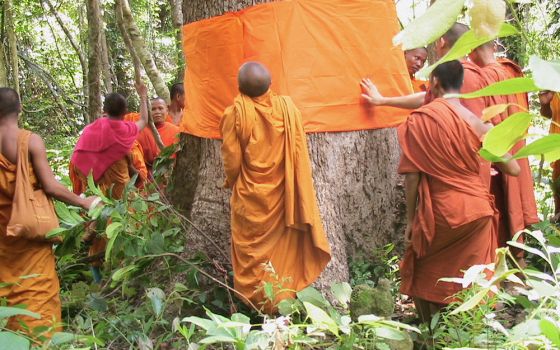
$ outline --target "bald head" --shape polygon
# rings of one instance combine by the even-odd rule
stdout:
[[[8,88],[2,87],[4,88],[0,88],[0,118],[10,115],[15,114],[19,114],[21,111],[21,105],[18,93],[14,89]]]
[[[462,35],[470,29],[467,25],[461,23],[455,22],[453,25],[442,37],[444,39],[445,43],[448,48],[451,48]]]
[[[238,80],[239,90],[241,93],[253,98],[260,96],[266,93],[270,87],[271,83],[271,79],[270,74],[266,67],[260,63],[256,62],[247,62],[240,67],[238,75]]]

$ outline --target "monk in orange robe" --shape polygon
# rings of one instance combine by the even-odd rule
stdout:
[[[463,271],[474,265],[492,263],[495,257],[497,221],[493,199],[479,174],[480,162],[478,151],[481,146],[481,139],[490,127],[462,105],[459,99],[443,99],[444,94],[460,92],[464,68],[458,60],[440,64],[433,72],[430,82],[434,100],[411,114],[407,121],[398,128],[398,136],[402,151],[399,173],[406,175],[407,225],[405,237],[408,247],[401,265],[401,292],[414,298],[417,310],[423,320],[428,321],[433,313],[444,305],[453,301],[452,296],[462,289],[459,284],[438,281],[445,277],[462,277]],[[514,159],[498,165],[505,171],[514,175],[520,170]]]
[[[34,188],[42,188],[47,195],[68,204],[89,209],[96,197],[81,198],[71,192],[56,180],[49,165],[43,140],[37,135],[18,128],[18,119],[22,109],[18,94],[12,89],[0,87],[0,267],[0,283],[9,285],[0,288],[0,299],[6,299],[8,306],[24,305],[27,310],[40,314],[41,318],[37,319],[24,316],[11,317],[6,328],[13,330],[21,329],[20,322],[24,324],[28,333],[33,333],[33,329],[40,326],[58,330],[61,319],[61,307],[59,295],[59,283],[55,268],[55,260],[51,243],[27,240],[6,236],[7,226],[11,216],[16,177],[16,164],[23,148],[24,137],[28,137],[28,153],[31,165],[30,180]],[[33,276],[25,279],[21,279],[22,276]]]
[[[496,205],[501,215],[499,228],[498,243],[499,247],[507,247],[507,242],[511,240],[516,233],[539,221],[534,193],[534,184],[528,158],[518,160],[521,171],[518,177],[508,176],[495,167],[490,182],[490,190],[496,199]],[[495,57],[495,45],[493,41],[477,47],[469,56],[472,61],[482,68],[482,72],[486,81],[486,85],[517,77],[522,76],[521,69],[515,65],[511,61],[502,63],[498,62]],[[489,105],[504,104],[512,104],[508,110],[492,119],[492,124],[497,125],[514,113],[523,109],[528,110],[528,99],[526,94],[494,96],[489,97]],[[516,144],[512,149],[512,153],[516,152],[526,144],[524,140]],[[518,251],[518,256],[523,252]]]
[[[158,131],[164,146],[167,147],[177,143],[179,139],[180,128],[172,123],[165,120],[169,117],[166,101],[159,97],[151,100],[151,111],[154,123]],[[138,140],[143,149],[146,166],[151,174],[155,159],[160,155],[160,150],[156,143],[151,130],[147,128],[138,135]]]
[[[285,298],[294,296],[294,291],[302,290],[316,280],[330,260],[330,247],[321,223],[312,181],[311,166],[300,112],[289,97],[279,96],[270,91],[270,75],[264,66],[256,62],[248,62],[240,68],[238,80],[240,93],[236,98],[233,105],[226,109],[221,122],[221,131],[223,139],[222,152],[226,177],[225,186],[232,189],[231,207],[232,257],[235,289],[254,304],[263,305],[266,312],[273,312],[276,303]],[[262,288],[264,282],[280,283],[284,291],[277,294],[273,304],[266,301]]]
[[[168,107],[169,113],[171,117],[171,121],[174,125],[178,125],[181,123],[183,115],[183,111],[185,104],[185,96],[184,87],[183,83],[175,83],[169,89],[170,93],[170,97],[171,101]]]
[[[541,106],[541,115],[551,119],[551,123],[549,131],[550,134],[555,134],[560,133],[560,93],[548,91],[539,92],[539,99]],[[552,188],[554,196],[555,208],[555,213],[557,216],[560,212],[560,161],[556,161],[551,164],[553,170],[552,177]]]
[[[131,152],[136,142],[139,132],[145,128],[148,119],[147,104],[147,88],[140,84],[137,88],[141,99],[141,108],[140,119],[136,122],[128,122],[123,120],[126,113],[126,99],[118,93],[111,93],[105,97],[104,106],[105,117],[100,118],[85,128],[80,137],[71,158],[69,175],[73,186],[74,193],[81,194],[87,189],[87,177],[91,173],[95,184],[107,195],[116,199],[121,199],[126,186],[130,180]],[[104,251],[106,244],[106,238],[93,238],[88,255],[95,257]],[[102,259],[97,259],[92,263],[95,282],[101,282],[98,268],[101,264]]]
[[[419,79],[416,79],[415,75],[424,65],[427,59],[428,53],[427,49],[424,47],[404,51],[405,60],[413,88],[413,90],[415,93],[427,91],[428,85],[428,81]]]

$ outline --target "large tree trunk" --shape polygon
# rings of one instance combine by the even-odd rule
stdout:
[[[101,115],[102,111],[101,96],[101,76],[102,72],[101,51],[101,42],[100,37],[102,28],[101,24],[102,22],[99,0],[87,0],[86,3],[88,23],[88,75],[87,79],[88,89],[88,112],[89,122],[92,122]]]
[[[146,73],[159,97],[165,99],[169,104],[170,100],[169,90],[158,69],[150,52],[147,47],[145,42],[138,28],[135,23],[129,4],[128,0],[117,0],[116,3],[122,11],[122,15],[124,20],[123,23],[132,43],[133,47],[143,66]]]
[[[313,168],[313,176],[322,219],[332,248],[332,260],[316,285],[321,289],[337,281],[346,281],[349,277],[348,261],[355,258],[371,254],[373,249],[390,242],[400,242],[404,228],[405,212],[401,179],[397,174],[399,149],[394,128],[369,131],[309,134],[308,142]],[[230,237],[229,192],[223,189],[223,168],[220,153],[220,141],[200,138],[185,134],[182,140],[184,144],[183,150],[179,153],[173,177],[172,196],[173,202],[184,211],[196,227],[207,234],[202,235],[195,228],[189,234],[189,248],[205,252],[212,258],[223,260],[223,252],[229,252]],[[185,21],[191,22],[264,1],[226,1],[184,0]]]

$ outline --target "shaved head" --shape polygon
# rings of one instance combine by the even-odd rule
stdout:
[[[266,93],[270,87],[271,83],[271,77],[267,68],[262,64],[258,62],[247,62],[240,67],[238,75],[238,80],[239,90],[241,93],[253,98],[260,96]]]
[[[19,114],[21,111],[21,105],[19,96],[15,90],[10,88],[2,87],[4,88],[0,88],[0,118],[15,113]]]
[[[451,48],[462,35],[470,29],[467,25],[457,22],[455,22],[451,28],[442,36],[448,48]]]
[[[124,116],[127,112],[127,103],[126,98],[122,95],[118,93],[111,93],[106,95],[103,103],[103,112],[107,113],[110,117],[118,118]]]

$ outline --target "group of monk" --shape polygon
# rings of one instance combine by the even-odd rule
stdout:
[[[529,108],[526,94],[471,99],[443,98],[447,94],[472,92],[496,82],[522,75],[520,68],[512,62],[496,59],[494,42],[477,47],[467,58],[443,63],[434,69],[428,82],[413,77],[426,61],[428,51],[424,48],[405,51],[405,58],[415,93],[407,96],[386,97],[381,95],[370,79],[361,81],[364,101],[371,107],[385,105],[415,109],[397,131],[402,152],[399,173],[404,174],[407,206],[406,250],[401,267],[402,283],[401,292],[413,297],[420,317],[427,321],[434,312],[453,301],[453,295],[461,290],[461,285],[439,281],[445,277],[458,277],[472,265],[493,263],[496,248],[507,244],[514,234],[538,221],[532,178],[527,160],[513,160],[509,153],[502,157],[503,161],[492,164],[482,159],[478,154],[484,134],[520,108]],[[222,153],[226,178],[224,186],[231,189],[232,262],[234,271],[234,287],[248,304],[274,313],[277,302],[314,283],[331,259],[330,246],[322,225],[312,180],[311,165],[301,114],[291,99],[271,92],[271,76],[265,66],[257,62],[242,64],[238,74],[239,94],[221,119]],[[185,93],[180,83],[172,86],[170,103],[159,97],[148,101],[146,86],[138,84],[136,89],[140,97],[139,113],[128,113],[126,97],[114,92],[104,98],[103,116],[87,126],[80,136],[70,162],[70,175],[74,194],[57,182],[48,164],[43,141],[34,133],[29,140],[29,153],[32,164],[32,183],[52,197],[69,204],[89,209],[96,198],[78,196],[86,191],[88,175],[105,194],[117,199],[122,197],[127,183],[137,174],[136,185],[141,188],[151,180],[154,163],[161,150],[158,137],[165,147],[177,143]],[[16,145],[25,132],[18,128],[18,117],[22,110],[19,97],[13,89],[0,88],[0,263],[11,268],[0,270],[0,282],[11,283],[0,289],[0,298],[5,297],[11,305],[23,304],[42,315],[42,319],[20,318],[29,327],[51,321],[56,326],[60,319],[60,303],[51,242],[26,242],[10,239],[5,233],[10,216],[14,187],[15,168],[21,153]],[[469,28],[457,23],[435,43],[437,57],[442,57]],[[559,95],[545,91],[540,96],[543,114],[557,121],[560,117]],[[93,230],[87,238],[94,267],[100,266],[106,241]],[[483,109],[496,104],[510,104],[510,108],[487,123],[481,121]],[[273,296],[263,290],[263,281],[273,286]],[[148,107],[153,118],[154,128],[148,128]],[[34,274],[40,276],[19,281],[19,276]],[[94,280],[100,281],[99,269],[94,269]],[[552,132],[560,132],[560,124],[553,124]],[[512,149],[512,154],[523,146],[521,142]],[[555,168],[555,180],[560,174],[560,166]]]
[[[438,281],[445,277],[460,277],[471,265],[493,263],[496,248],[506,246],[516,233],[538,222],[533,180],[527,159],[514,161],[509,154],[503,156],[504,162],[491,164],[480,157],[478,153],[485,133],[494,125],[498,124],[519,110],[528,110],[528,98],[526,94],[495,96],[471,99],[441,98],[447,93],[469,93],[500,81],[522,76],[521,69],[512,61],[496,58],[496,44],[492,41],[478,47],[462,60],[441,64],[433,71],[426,91],[407,96],[383,97],[371,81],[363,80],[364,98],[373,106],[385,105],[416,109],[398,130],[402,154],[399,172],[404,174],[408,213],[405,241],[409,244],[401,265],[401,292],[414,298],[418,313],[423,320],[428,320],[433,313],[454,300],[452,295],[461,290],[460,284]],[[441,58],[469,28],[463,24],[457,23],[435,43],[436,55]],[[481,123],[483,109],[498,104],[509,104],[508,110],[492,118],[489,123]],[[413,57],[425,53],[423,48],[404,53]],[[510,150],[513,154],[525,144],[522,140]],[[418,71],[419,63],[408,69],[411,74]],[[523,262],[521,252],[516,252],[518,259]],[[543,102],[552,101],[544,96]]]

